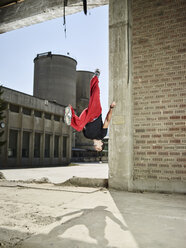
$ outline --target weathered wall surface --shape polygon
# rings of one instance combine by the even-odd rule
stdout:
[[[182,0],[163,1],[155,0],[148,1],[140,0],[133,0],[132,6],[133,26],[132,38],[133,68],[133,92],[134,114],[133,118],[134,126],[134,187],[160,190],[180,191],[184,191],[186,180],[186,75],[186,2]]]

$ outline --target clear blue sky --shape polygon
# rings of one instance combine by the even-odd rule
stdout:
[[[68,51],[71,57],[75,58],[77,61],[77,70],[85,70],[94,71],[95,68],[100,68],[101,72],[100,80],[101,100],[103,111],[103,118],[106,114],[108,105],[108,6],[101,7],[89,10],[87,16],[82,12],[72,15],[66,17],[67,37],[65,38],[63,23],[63,18],[59,18],[27,27],[5,33],[0,35],[0,84],[6,87],[10,88],[32,95],[33,93],[33,81],[34,65],[33,60],[38,53],[52,51],[53,54],[62,54],[67,55]]]

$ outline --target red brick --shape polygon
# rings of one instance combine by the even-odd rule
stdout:
[[[157,152],[159,153],[157,154],[163,156],[161,155],[165,156],[164,155],[168,156],[168,152],[161,151],[163,152]]]
[[[160,138],[161,136],[161,134],[155,134],[151,136],[154,138]]]
[[[136,165],[135,163],[135,166],[140,167],[146,167],[146,164],[141,163],[137,163]]]
[[[180,129],[176,127],[173,127],[168,130],[172,131],[179,131]]]
[[[157,167],[157,164],[151,163],[147,165],[149,166],[147,167]]]
[[[163,111],[163,114],[172,114],[174,112],[171,110],[167,111]]]
[[[176,127],[177,125],[180,126],[185,126],[185,122],[175,122]]]
[[[179,180],[180,182],[181,178],[182,177],[176,176],[178,177],[174,176],[171,176],[171,179],[174,180]]]
[[[170,119],[180,119],[180,116],[170,116]]]
[[[156,155],[158,153],[150,151],[146,153],[148,154],[146,155]]]
[[[186,170],[176,170],[176,172],[175,170],[176,174],[186,174]]]
[[[155,161],[162,161],[163,159],[159,157],[153,157],[152,160]]]
[[[158,117],[158,120],[167,120],[169,118],[165,116],[162,117]]]
[[[174,135],[172,134],[163,134],[163,137],[172,137]]]
[[[147,153],[145,152],[141,152],[143,151],[139,152],[141,151],[137,152],[137,155],[145,155]]]
[[[181,141],[177,139],[178,140],[174,139],[176,140],[170,140],[170,143],[181,143]]]
[[[159,167],[164,168],[168,168],[170,166],[167,164],[160,164]]]
[[[158,143],[154,140],[147,140],[147,144],[153,144]]]
[[[150,138],[150,135],[141,135],[141,138]]]
[[[153,149],[162,149],[162,146],[159,146],[155,145],[154,147],[153,145]]]
[[[136,140],[136,144],[143,144],[147,142],[144,140]]]
[[[186,162],[186,158],[178,158],[177,161],[179,161]]]
[[[147,177],[151,179],[157,179],[157,175],[148,175]]]

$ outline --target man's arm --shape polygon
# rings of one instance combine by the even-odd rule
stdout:
[[[108,128],[109,124],[111,120],[113,108],[117,105],[115,104],[117,103],[113,102],[112,103],[110,106],[110,108],[105,119],[103,126],[104,129]]]

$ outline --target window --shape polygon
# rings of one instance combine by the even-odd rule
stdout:
[[[47,113],[45,113],[45,119],[51,120],[51,114]]]
[[[45,134],[45,157],[48,158],[50,157],[50,135],[49,134]]]
[[[23,108],[22,113],[26,115],[31,115],[31,109],[27,108]]]
[[[56,135],[54,139],[54,157],[58,157],[59,155],[59,136]]]
[[[54,115],[54,120],[59,122],[60,120],[60,116]]]
[[[41,118],[42,116],[42,112],[38,111],[35,110],[34,113],[35,117],[37,117]]]
[[[35,158],[39,158],[40,156],[40,148],[41,138],[41,134],[39,133],[35,133],[34,146],[34,156]]]
[[[67,138],[65,135],[63,138],[63,157],[66,158],[67,156]]]
[[[10,105],[10,111],[12,112],[19,113],[19,106],[11,104]]]
[[[9,144],[8,153],[8,157],[12,157],[13,158],[17,157],[17,145],[18,135],[18,131],[14,130],[10,130],[9,137]]]
[[[24,131],[23,134],[22,150],[22,157],[24,158],[28,158],[29,156],[29,148],[30,134],[29,132]]]

